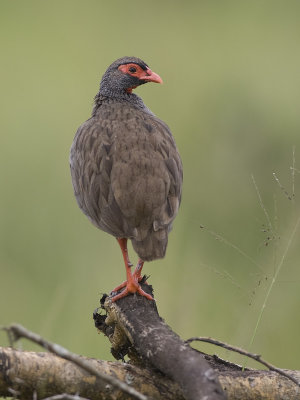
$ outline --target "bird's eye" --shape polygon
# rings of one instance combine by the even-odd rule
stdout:
[[[129,70],[129,72],[134,73],[138,70],[134,67],[130,67]]]

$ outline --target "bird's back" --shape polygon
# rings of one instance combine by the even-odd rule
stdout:
[[[97,227],[117,237],[125,237],[130,238],[139,257],[146,261],[163,257],[165,253],[170,229],[177,213],[181,198],[182,174],[182,164],[173,138],[168,126],[147,110],[124,101],[111,100],[103,101],[93,114],[93,116],[78,129],[71,150],[70,159],[72,178],[76,199],[81,209]]]

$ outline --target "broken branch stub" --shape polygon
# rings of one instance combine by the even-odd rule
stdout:
[[[130,295],[121,299],[114,303],[108,296],[104,295],[101,300],[101,306],[106,312],[106,316],[98,312],[94,313],[95,326],[108,337],[112,345],[112,353],[116,359],[123,359],[127,353],[133,363],[144,364],[158,370],[179,384],[183,392],[184,397],[188,400],[202,399],[211,400],[224,400],[226,397],[219,382],[217,374],[201,353],[193,349],[178,336],[163,320],[159,315],[155,301],[150,301],[144,297],[137,295]],[[142,287],[145,292],[153,295],[151,286],[143,283]]]

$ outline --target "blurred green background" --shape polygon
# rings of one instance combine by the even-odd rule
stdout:
[[[0,214],[0,324],[18,323],[78,353],[111,360],[108,341],[96,333],[91,314],[98,305],[101,293],[108,292],[123,280],[125,273],[121,253],[114,239],[93,227],[78,208],[73,196],[68,165],[69,149],[78,126],[89,117],[102,74],[112,61],[127,54],[143,58],[164,80],[164,85],[146,85],[136,90],[151,110],[170,125],[184,163],[184,188],[182,205],[171,234],[166,258],[146,265],[144,270],[154,288],[159,311],[169,325],[184,338],[198,335],[211,336],[238,346],[248,348],[265,296],[280,263],[281,268],[268,300],[251,349],[279,367],[299,369],[300,303],[299,228],[290,242],[292,232],[299,217],[300,167],[300,45],[300,3],[296,1],[147,1],[53,0],[49,1],[2,1],[0,6],[1,74],[0,108],[1,112],[0,172],[1,179]],[[217,353],[230,361],[242,363],[242,358],[208,345],[196,345],[200,350]],[[273,171],[290,197],[296,192],[291,201],[273,177]],[[6,334],[0,333],[0,345],[7,345]],[[37,349],[24,341],[23,349]]]

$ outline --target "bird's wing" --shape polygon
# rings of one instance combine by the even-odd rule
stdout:
[[[167,171],[169,182],[169,191],[159,219],[155,220],[153,226],[155,231],[167,225],[171,228],[171,223],[177,214],[181,200],[183,176],[183,171],[182,162],[178,152],[172,135],[168,127],[164,122],[159,120],[158,122],[159,132],[163,132],[162,136],[164,139],[159,143],[158,150],[160,153],[164,155],[164,165]]]
[[[120,211],[113,198],[111,190],[111,181],[110,177],[113,163],[112,153],[113,149],[112,133],[109,121],[91,118],[80,126],[76,134],[71,148],[70,157],[70,165],[72,180],[75,196],[80,208],[96,226],[109,233],[115,235],[121,234],[122,230],[119,223],[119,218]],[[114,216],[114,221],[110,221],[106,215]],[[108,207],[112,212],[107,213]]]

